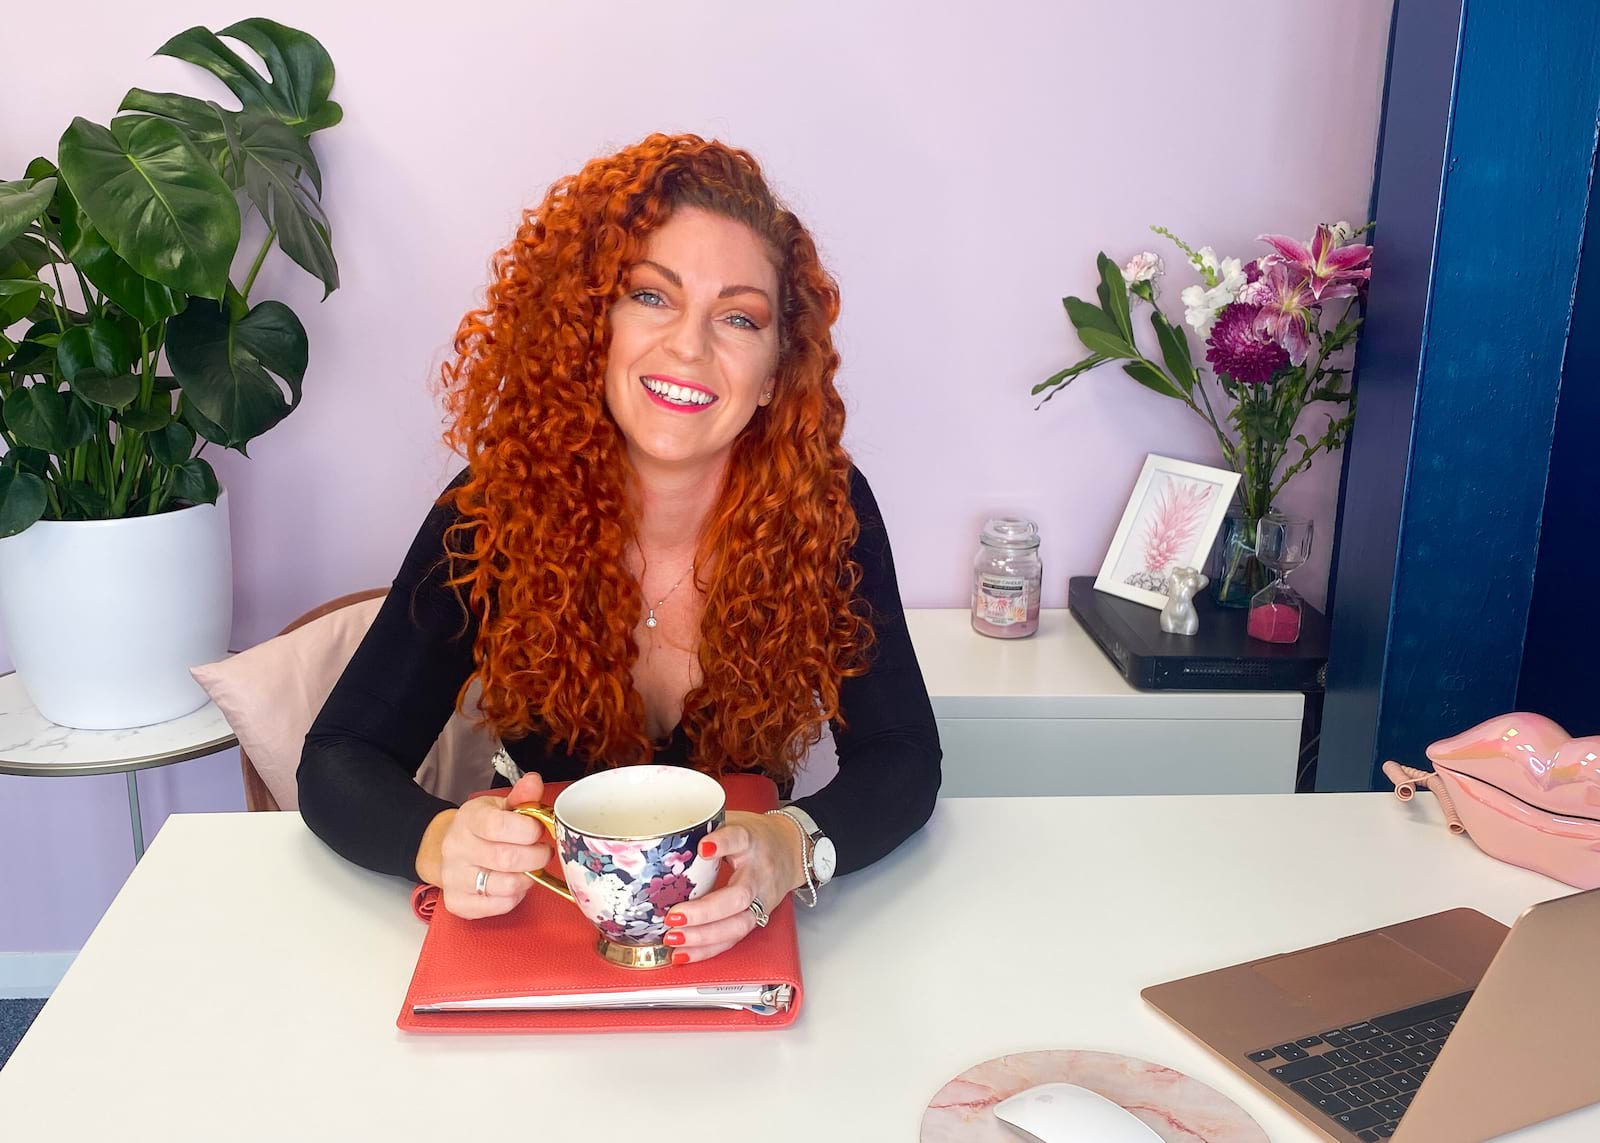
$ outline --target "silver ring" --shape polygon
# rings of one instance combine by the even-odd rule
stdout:
[[[770,921],[770,917],[766,909],[758,897],[754,897],[748,907],[754,916],[756,926],[760,928],[766,927]]]
[[[488,896],[487,887],[489,872],[486,868],[480,868],[477,873],[475,883],[475,893],[479,896]]]

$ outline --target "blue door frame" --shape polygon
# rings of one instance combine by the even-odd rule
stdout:
[[[1426,744],[1517,705],[1555,426],[1593,176],[1600,95],[1600,5],[1562,0],[1396,0],[1374,191],[1375,260],[1358,363],[1358,414],[1347,452],[1331,588],[1332,636],[1316,785],[1319,790],[1376,789],[1385,758],[1421,765]]]

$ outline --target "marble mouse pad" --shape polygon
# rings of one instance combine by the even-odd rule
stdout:
[[[920,1143],[1017,1143],[1018,1135],[993,1115],[994,1106],[1020,1091],[1047,1082],[1068,1082],[1089,1089],[1123,1106],[1168,1143],[1269,1143],[1267,1134],[1238,1105],[1210,1087],[1179,1072],[1136,1058],[1112,1053],[1061,1050],[1017,1053],[976,1064],[948,1082],[930,1101],[921,1122]]]

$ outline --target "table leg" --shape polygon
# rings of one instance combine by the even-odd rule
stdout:
[[[143,856],[145,849],[136,777],[136,771],[129,770],[126,774],[135,859],[136,864]]]

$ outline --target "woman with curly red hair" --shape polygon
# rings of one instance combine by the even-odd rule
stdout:
[[[940,750],[930,704],[905,626],[886,533],[872,493],[840,444],[845,410],[833,383],[838,292],[803,225],[773,197],[751,155],[692,136],[652,136],[557,182],[497,257],[484,306],[463,319],[443,378],[451,444],[469,462],[426,519],[374,623],[308,735],[299,775],[301,814],[334,849],[366,867],[442,886],[445,907],[470,918],[505,913],[519,902],[551,855],[538,823],[506,808],[540,799],[544,781],[576,778],[597,768],[647,762],[769,774],[787,793],[799,762],[831,721],[840,768],[830,785],[772,815],[734,814],[706,843],[734,867],[728,884],[672,911],[674,960],[704,959],[732,946],[789,891],[814,904],[816,885],[881,858],[928,820],[939,785]],[[453,806],[421,790],[412,779],[442,727],[475,682],[480,710],[522,776],[506,795]]]

